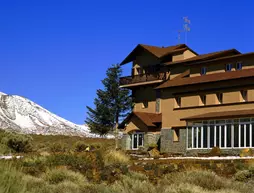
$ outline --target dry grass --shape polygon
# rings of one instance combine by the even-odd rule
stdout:
[[[130,161],[130,157],[125,154],[124,152],[120,151],[112,150],[110,150],[106,152],[105,151],[104,160],[105,165],[122,164],[128,164]]]

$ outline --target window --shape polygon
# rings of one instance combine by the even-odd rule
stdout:
[[[143,101],[142,106],[142,108],[147,108],[148,106],[148,101]]]
[[[254,120],[248,119],[237,119],[236,121],[232,119],[226,120],[217,120],[206,122],[205,121],[196,123],[192,123],[193,126],[187,127],[188,139],[188,143],[187,147],[191,149],[209,149],[214,147],[218,147],[223,149],[230,148],[254,148]]]
[[[133,133],[131,136],[131,140],[132,148],[133,150],[137,150],[139,147],[143,147],[144,145],[144,133]]]
[[[156,90],[156,109],[155,110],[158,114],[160,111],[160,103],[161,99],[160,101],[161,95],[160,90]]]
[[[174,134],[173,139],[174,142],[179,142],[180,136],[180,129],[173,129]]]
[[[243,103],[244,102],[248,101],[247,100],[247,90],[242,90],[241,93]]]
[[[156,101],[156,112],[159,113],[160,111],[160,98],[157,98]]]
[[[226,64],[226,71],[231,71],[232,69],[232,64]]]
[[[236,65],[236,70],[241,70],[242,68],[242,62],[237,62]]]
[[[205,75],[207,71],[207,68],[206,67],[202,67],[201,70],[201,75]]]
[[[143,69],[139,67],[135,69],[137,69],[137,75],[139,75],[143,74]]]
[[[204,105],[206,105],[206,95],[202,95],[200,96],[201,100],[201,103]]]
[[[175,98],[177,107],[181,107],[181,97],[177,97]]]
[[[222,104],[223,102],[223,94],[221,93],[217,93],[217,97],[219,104]]]

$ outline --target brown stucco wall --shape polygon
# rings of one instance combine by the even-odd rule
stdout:
[[[185,59],[184,58],[184,54],[182,53],[180,54],[178,54],[172,55],[172,60],[173,62],[181,60]]]
[[[156,91],[154,90],[154,86],[147,86],[143,87],[140,87],[136,89],[133,93],[135,101],[134,111],[141,112],[146,112],[155,113],[155,107],[156,95]],[[148,101],[148,107],[146,108],[142,108],[143,101]]]
[[[190,73],[191,71],[190,77],[199,76],[200,76],[201,68],[203,67],[207,67],[207,74],[212,74],[221,72],[225,72],[226,64],[232,63],[232,71],[234,71],[236,70],[236,66],[237,62],[242,62],[243,68],[241,69],[246,69],[253,68],[253,63],[254,57],[252,56],[248,56],[240,59],[234,59],[236,58],[226,60],[213,62],[209,63],[205,64],[207,63],[199,64],[201,65],[190,66]]]
[[[190,68],[187,66],[183,66],[181,63],[180,65],[182,66],[176,66],[178,65],[171,66],[170,71],[170,79],[172,79],[184,72]]]
[[[187,51],[184,51],[183,55],[184,59],[186,59],[196,56],[196,54],[195,54],[189,50],[185,50]]]
[[[199,93],[196,93],[190,96],[186,96],[182,97],[182,108],[175,108],[175,99],[173,94],[172,96],[172,92],[165,90],[161,93],[163,93],[161,104],[162,102],[162,128],[169,128],[177,126],[177,127],[186,125],[185,121],[180,121],[181,118],[183,118],[197,115],[212,112],[218,112],[235,110],[254,109],[254,103],[249,103],[254,101],[254,90],[249,88],[248,95],[248,103],[242,102],[240,95],[240,90],[235,90],[231,89],[222,91],[223,93],[223,104],[218,104],[217,100],[216,93],[211,93],[207,94],[207,103],[205,106],[200,104],[200,100]],[[208,106],[210,105],[216,105],[214,106]],[[185,108],[190,107],[192,108]]]

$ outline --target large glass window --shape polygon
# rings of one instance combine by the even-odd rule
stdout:
[[[215,130],[214,125],[210,125],[210,148],[211,148],[215,147],[214,142],[214,138],[215,140],[214,136],[214,132]]]
[[[204,125],[203,128],[203,140],[202,138],[203,144],[203,148],[207,148],[208,146],[207,147],[208,143],[208,134],[207,125]]]
[[[246,124],[246,147],[250,147],[250,124]]]
[[[232,137],[231,138],[232,134],[232,125],[231,124],[227,124],[226,127],[226,147],[231,147]]]
[[[253,132],[254,124],[254,119],[244,118],[245,119],[225,120],[205,121],[197,123],[193,123],[191,128],[190,126],[191,131],[189,136],[190,145],[188,145],[188,148],[205,148],[203,149],[216,147],[225,148],[237,148],[254,147],[254,130]]]
[[[239,147],[239,127],[238,123],[234,123],[234,147]]]
[[[240,147],[244,147],[245,136],[244,133],[244,125],[241,125],[240,128]]]

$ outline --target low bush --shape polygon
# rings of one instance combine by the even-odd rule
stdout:
[[[158,148],[158,145],[156,143],[152,143],[148,145],[148,150],[155,149],[153,148]]]
[[[106,152],[104,156],[104,161],[105,165],[122,164],[128,164],[130,161],[129,155],[128,157],[124,152],[120,151],[112,150],[110,150]]]
[[[242,157],[253,156],[253,152],[252,149],[248,148],[244,148],[246,149],[242,149],[240,152],[240,157]]]
[[[101,148],[102,148],[102,144],[100,143],[91,143],[90,145],[91,149],[97,149],[97,150]]]
[[[60,142],[54,142],[56,143],[52,143],[49,148],[51,152],[56,153],[66,152],[67,150],[67,149],[66,145]]]
[[[237,181],[241,181],[245,182],[249,180],[252,176],[252,172],[248,170],[241,170],[243,171],[239,171],[234,175],[234,179]]]
[[[31,137],[27,135],[17,134],[18,133],[5,132],[4,136],[2,136],[1,143],[8,146],[8,147],[14,151],[19,153],[21,152],[25,153],[33,151],[32,150],[32,139]]]
[[[202,188],[210,190],[218,190],[224,188],[226,188],[228,184],[228,181],[216,175],[215,173],[206,171],[191,171],[187,172],[173,173],[165,175],[164,179],[161,180],[161,183],[165,185],[172,184],[176,184],[187,183],[202,187]]]
[[[77,141],[74,145],[74,151],[78,152],[82,152],[86,150],[89,146],[85,143],[82,141]]]
[[[46,157],[40,156],[33,156],[31,157],[27,157],[22,160],[22,171],[26,174],[28,174],[34,176],[38,176],[44,172],[46,171],[47,167],[47,161]]]
[[[103,192],[108,193],[130,192],[145,193],[149,193],[160,192],[162,191],[158,191],[157,187],[155,186],[151,183],[149,181],[146,177],[135,173],[132,173],[128,175],[122,175],[122,177],[117,181],[111,185],[106,188]],[[103,191],[98,191],[101,192]]]
[[[44,180],[51,184],[57,184],[65,181],[69,181],[80,185],[87,183],[87,181],[85,177],[81,174],[80,173],[65,169],[66,168],[59,168],[57,169],[47,170],[47,171],[43,177]]]
[[[14,164],[15,163],[2,161],[0,163],[0,192],[9,193],[14,193],[18,192],[21,193],[25,193],[26,183],[22,182],[21,177],[22,179],[22,173],[17,170]]]
[[[211,156],[221,156],[221,149],[218,147],[213,147],[211,151],[208,153],[210,157]]]
[[[7,145],[3,144],[0,143],[0,155],[4,155],[9,154],[12,152],[11,150]]]

